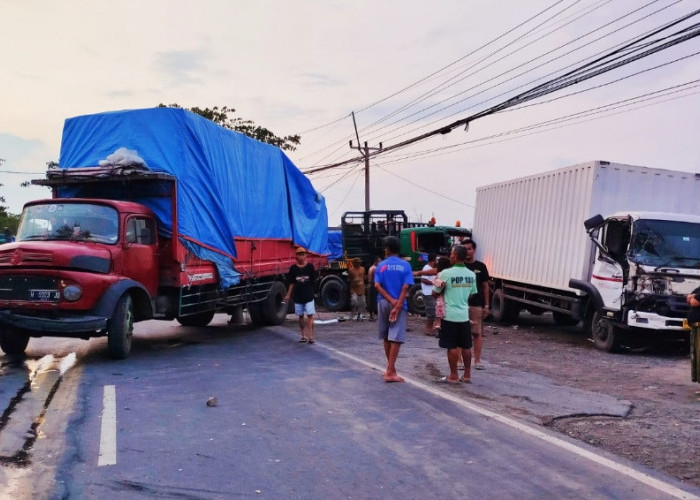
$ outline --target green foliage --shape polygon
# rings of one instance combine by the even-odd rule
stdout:
[[[5,206],[5,197],[0,194],[0,239],[5,239],[2,237],[2,233],[6,227],[10,229],[11,234],[16,234],[17,229],[19,222],[19,215],[14,215],[7,212],[7,206]],[[6,160],[0,158],[0,166]],[[0,188],[2,188],[4,184],[0,184]]]
[[[283,150],[294,151],[300,143],[300,135],[294,135],[279,137],[267,128],[256,125],[253,121],[233,116],[228,116],[235,114],[235,109],[225,106],[221,108],[217,107],[203,109],[198,107],[188,108],[183,108],[176,103],[167,105],[161,103],[157,107],[167,107],[181,109],[186,109],[212,121],[223,127],[243,134],[255,139],[278,147]]]

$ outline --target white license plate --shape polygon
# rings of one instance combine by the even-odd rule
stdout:
[[[29,290],[29,296],[30,300],[43,301],[59,301],[60,297],[60,291],[56,290],[32,289],[34,290]]]

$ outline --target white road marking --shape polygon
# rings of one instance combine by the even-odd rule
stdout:
[[[114,385],[104,386],[103,401],[103,410],[101,420],[101,425],[100,446],[97,466],[114,465],[117,463],[116,456],[116,393]]]
[[[574,454],[636,480],[674,498],[686,500],[700,500],[700,498],[673,485],[652,477],[647,474],[587,450],[564,440],[548,434],[536,428],[484,408],[421,382],[402,375],[407,383],[429,392],[434,395],[450,401],[455,404],[497,421],[529,435],[566,450]],[[322,344],[323,347],[339,355],[372,369],[383,372],[384,368],[352,355],[331,347]]]

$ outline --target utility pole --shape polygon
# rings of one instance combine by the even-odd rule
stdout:
[[[364,143],[364,147],[360,147],[360,141],[357,129],[354,112],[352,112],[352,115],[358,146],[353,146],[353,140],[348,141],[351,149],[355,149],[361,152],[365,161],[365,211],[370,211],[370,192],[369,155],[370,150],[377,151],[381,151],[383,148],[381,141],[378,147],[369,147],[366,141]]]

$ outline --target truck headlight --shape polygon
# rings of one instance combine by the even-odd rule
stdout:
[[[82,288],[78,285],[67,285],[63,290],[63,298],[68,301],[72,302],[76,301],[80,299],[82,295]]]

